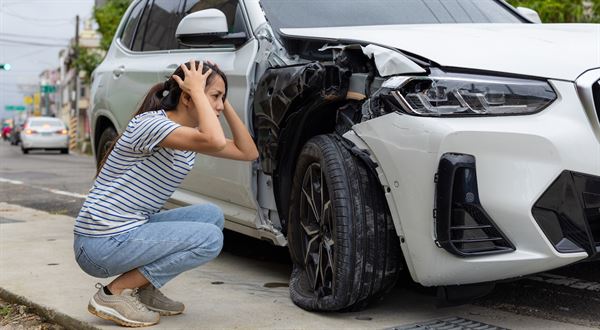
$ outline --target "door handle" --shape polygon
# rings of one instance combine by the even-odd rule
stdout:
[[[113,70],[113,74],[115,78],[119,78],[125,71],[125,67],[124,65],[120,65],[115,69]]]
[[[164,78],[169,79],[172,75],[175,70],[179,67],[179,64],[170,64],[163,70],[163,74]]]

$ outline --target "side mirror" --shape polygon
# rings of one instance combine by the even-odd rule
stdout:
[[[539,15],[536,11],[529,8],[523,7],[516,7],[517,11],[522,15],[526,17],[527,19],[533,23],[542,23],[541,19]]]
[[[227,20],[224,13],[217,9],[207,9],[192,13],[184,17],[180,22],[176,30],[176,37],[180,44],[191,47],[204,46],[231,45],[237,46],[246,42],[247,38],[246,33],[242,32],[236,33],[228,33],[228,27]]]

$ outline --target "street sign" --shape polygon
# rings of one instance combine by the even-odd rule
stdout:
[[[7,105],[5,107],[6,112],[7,111],[25,111],[26,109],[26,107],[25,106]]]
[[[55,93],[56,91],[56,86],[54,85],[41,85],[40,88],[40,92],[43,93]]]

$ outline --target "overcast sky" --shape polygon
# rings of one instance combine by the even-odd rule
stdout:
[[[91,17],[94,0],[0,0],[0,63],[9,63],[12,67],[10,71],[0,71],[0,118],[6,117],[8,113],[4,111],[6,105],[22,105],[23,93],[19,92],[18,84],[38,84],[38,76],[45,68],[58,68],[59,64],[58,52],[68,45],[70,38],[74,37],[75,31],[75,16],[79,13],[81,20],[80,30],[83,28],[83,20]]]

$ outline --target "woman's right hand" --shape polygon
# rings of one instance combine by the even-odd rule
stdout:
[[[208,69],[203,75],[202,70],[204,65],[203,62],[199,62],[200,67],[198,68],[195,60],[190,60],[190,66],[189,70],[185,63],[181,65],[182,69],[184,73],[185,79],[182,80],[179,76],[173,75],[172,77],[178,84],[182,91],[190,95],[197,94],[204,95],[207,80],[212,71],[211,69]]]

